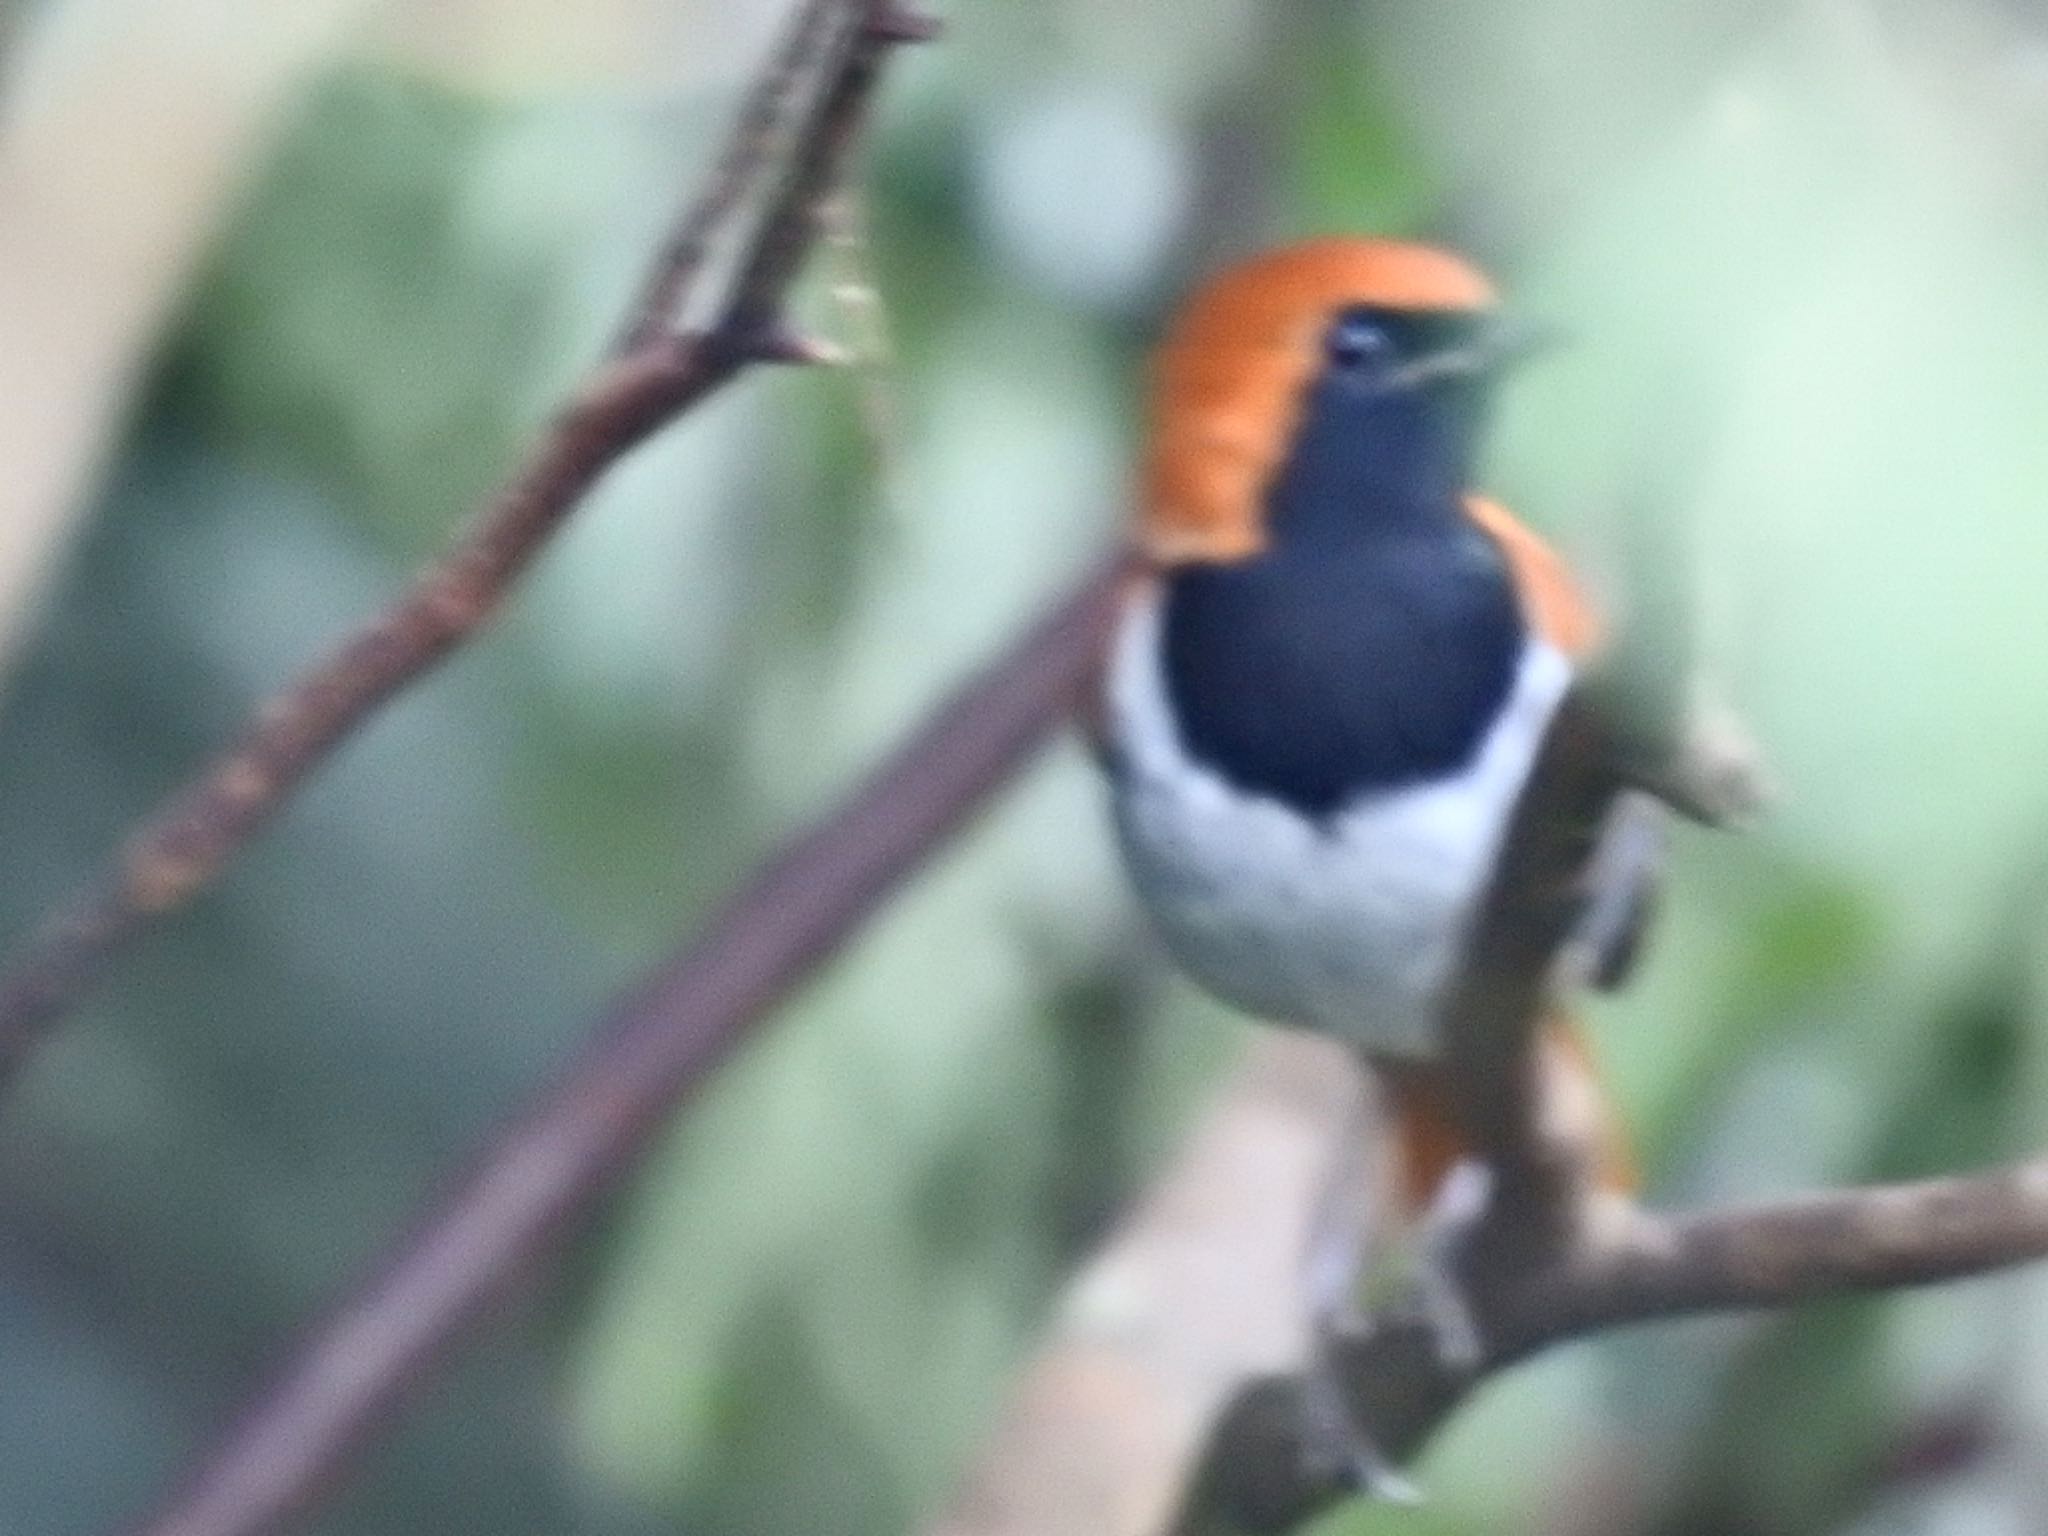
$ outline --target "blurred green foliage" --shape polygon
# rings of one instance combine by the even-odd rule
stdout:
[[[393,708],[194,917],[147,945],[50,1053],[0,1135],[0,1526],[87,1532],[140,1503],[307,1308],[334,1290],[460,1152],[557,1062],[604,999],[1108,537],[1136,432],[1143,344],[1176,288],[1223,255],[1296,232],[1367,227],[1449,235],[1497,267],[1517,301],[1582,339],[1506,403],[1492,481],[1598,571],[1634,641],[1688,645],[1766,743],[1783,791],[1769,827],[1740,843],[1687,833],[1644,982],[1596,1020],[1660,1199],[1695,1200],[1971,1165],[2048,1133],[2037,932],[2048,819],[2048,436],[2048,19],[2020,5],[1849,0],[1686,7],[1649,0],[1442,0],[1428,6],[979,0],[891,83],[867,211],[896,354],[880,377],[901,441],[876,445],[846,376],[760,376],[655,445],[606,485],[492,637]],[[493,1338],[319,1525],[326,1532],[905,1531],[932,1507],[982,1433],[1063,1272],[1145,1173],[1241,1034],[1159,979],[1114,879],[1085,768],[1069,748],[961,844],[718,1085],[515,1328]],[[730,103],[727,86],[674,99],[588,89],[490,99],[370,55],[337,64],[308,95],[190,296],[0,719],[0,932],[17,932],[268,687],[389,589],[505,469],[553,392],[599,344]],[[1657,1330],[1559,1354],[1492,1390],[1430,1456],[1428,1512],[1341,1511],[1331,1531],[1957,1532],[2038,1527],[2029,1461],[2048,1426],[2041,1277],[2022,1274],[1915,1298]],[[1915,1455],[1960,1420],[1966,1454]],[[844,322],[815,284],[805,308],[827,330]]]

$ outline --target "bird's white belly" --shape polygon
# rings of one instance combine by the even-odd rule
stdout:
[[[1124,620],[1108,682],[1108,727],[1117,757],[1113,812],[1134,885],[1171,953],[1192,976],[1227,1001],[1269,1020],[1330,1032],[1373,1051],[1415,1057],[1435,1054],[1441,1004],[1517,798],[1572,673],[1558,649],[1534,637],[1525,646],[1508,704],[1469,764],[1446,779],[1365,795],[1328,818],[1313,820],[1276,800],[1242,791],[1187,755],[1168,703],[1162,671],[1157,603],[1139,603]]]

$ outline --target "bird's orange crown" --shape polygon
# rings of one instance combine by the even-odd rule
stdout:
[[[1455,255],[1424,245],[1382,239],[1326,238],[1283,248],[1231,268],[1210,282],[1185,306],[1159,351],[1154,389],[1151,445],[1144,472],[1140,542],[1148,557],[1165,564],[1246,559],[1264,546],[1263,494],[1295,435],[1305,394],[1318,367],[1323,333],[1337,310],[1363,305],[1400,310],[1481,310],[1493,307],[1495,292],[1483,275]]]

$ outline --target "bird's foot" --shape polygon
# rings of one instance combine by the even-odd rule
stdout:
[[[1461,1375],[1476,1371],[1485,1358],[1486,1343],[1461,1274],[1471,1236],[1485,1216],[1492,1197],[1493,1172],[1478,1160],[1466,1159],[1456,1164],[1441,1182],[1422,1219],[1410,1283],[1414,1307],[1434,1340],[1437,1359],[1448,1369]]]
[[[1327,1479],[1374,1500],[1411,1507],[1424,1502],[1420,1488],[1397,1468],[1351,1409],[1338,1371],[1336,1353],[1320,1344],[1303,1382],[1301,1440],[1304,1469],[1313,1479]]]
[[[1370,1292],[1354,1227],[1341,1221],[1320,1231],[1307,1256],[1304,1277],[1312,1333],[1311,1358],[1304,1382],[1302,1441],[1306,1470],[1378,1500],[1405,1505],[1422,1503],[1422,1491],[1399,1468],[1352,1409],[1344,1385],[1344,1359],[1350,1350],[1393,1321],[1419,1323],[1432,1340],[1436,1357],[1446,1370],[1461,1376],[1477,1370],[1486,1356],[1485,1339],[1460,1277],[1470,1235],[1485,1214],[1492,1194],[1492,1172],[1476,1160],[1465,1160],[1446,1177],[1411,1236],[1383,1303],[1361,1303],[1361,1295]]]
[[[1309,1327],[1309,1353],[1301,1400],[1301,1444],[1305,1473],[1375,1499],[1408,1506],[1422,1502],[1419,1488],[1400,1471],[1350,1405],[1342,1373],[1347,1347],[1370,1337],[1376,1328],[1374,1311],[1361,1301],[1375,1263],[1374,1245],[1388,1213],[1380,1175],[1373,1165],[1378,1145],[1363,1103],[1359,1104],[1336,1144],[1336,1152],[1312,1224],[1301,1272],[1302,1295]]]

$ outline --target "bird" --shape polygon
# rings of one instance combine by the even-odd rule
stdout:
[[[1424,1228],[1422,1290],[1445,1354],[1469,1362],[1481,1345],[1446,1279],[1449,1252],[1486,1198],[1446,1073],[1444,1016],[1522,791],[1557,738],[1562,709],[1600,660],[1608,630],[1565,559],[1473,482],[1498,385],[1542,340],[1507,313],[1491,280],[1457,252],[1425,243],[1345,234],[1288,245],[1227,268],[1195,291],[1168,326],[1156,354],[1129,576],[1088,708],[1089,731],[1108,782],[1110,815],[1129,880],[1171,960],[1202,988],[1256,1019],[1331,1036],[1353,1048],[1389,1097],[1402,1206]],[[1304,1274],[1319,1341],[1354,1326],[1369,1241],[1356,1192],[1332,1190]],[[1586,902],[1595,980],[1619,980],[1654,902],[1660,860],[1652,852]],[[1621,1189],[1632,1181],[1624,1140],[1580,1031],[1559,1008],[1542,1029],[1546,1068],[1591,1109],[1604,1180]],[[1680,754],[1616,750],[1616,781],[1701,820],[1732,819]],[[1408,1488],[1360,1426],[1344,1424],[1335,1454],[1369,1490],[1400,1498]],[[1336,1178],[1360,1178],[1362,1163],[1340,1155]],[[1326,1384],[1318,1418],[1343,1419]]]

